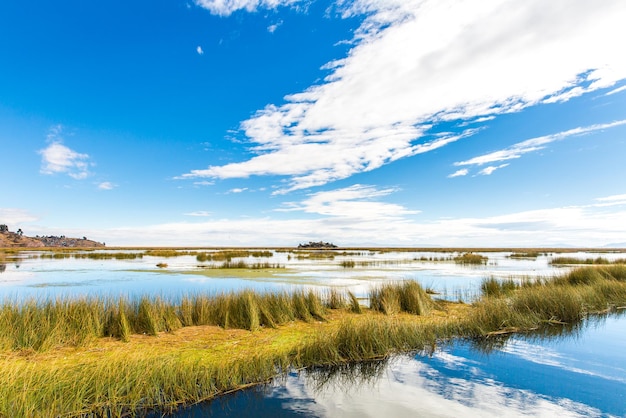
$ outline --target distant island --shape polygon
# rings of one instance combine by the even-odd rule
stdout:
[[[299,244],[298,247],[300,249],[334,249],[338,248],[337,246],[331,243],[321,241],[317,242],[314,242],[310,241],[309,243],[303,244]]]
[[[11,232],[6,224],[0,224],[0,248],[24,247],[29,248],[52,247],[65,247],[84,248],[105,247],[105,244],[90,240],[85,237],[79,238],[71,238],[63,235],[59,236],[39,236],[31,237],[24,235],[23,231],[19,229],[15,232]]]

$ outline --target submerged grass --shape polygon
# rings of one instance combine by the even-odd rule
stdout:
[[[352,293],[335,289],[322,294],[305,290],[291,292],[259,293],[251,291],[213,295],[188,295],[175,302],[162,298],[116,299],[91,298],[17,303],[5,302],[0,308],[0,417],[123,416],[148,411],[169,412],[184,404],[206,400],[228,391],[265,381],[293,367],[344,364],[348,362],[384,358],[394,353],[431,347],[440,340],[456,337],[482,338],[490,335],[534,329],[544,324],[575,323],[588,314],[626,305],[626,266],[584,267],[555,278],[521,282],[488,279],[482,284],[483,296],[473,304],[434,301],[414,280],[388,284],[371,289],[368,308],[363,307]]]

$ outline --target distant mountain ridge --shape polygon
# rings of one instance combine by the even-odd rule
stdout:
[[[105,244],[90,240],[85,237],[81,238],[72,238],[64,236],[43,236],[29,237],[24,235],[20,228],[17,232],[11,232],[5,224],[0,225],[0,248],[6,248],[23,247],[27,248],[50,247],[79,247],[84,248],[105,247]]]

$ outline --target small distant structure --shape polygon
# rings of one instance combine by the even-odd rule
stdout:
[[[308,243],[304,244],[300,244],[298,245],[298,249],[334,249],[338,248],[337,246],[331,243],[322,241],[316,242],[311,241]]]
[[[0,224],[0,233],[8,233],[9,231],[8,226],[5,224]]]

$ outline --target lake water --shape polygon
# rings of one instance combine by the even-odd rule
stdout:
[[[282,269],[253,271],[199,268],[200,264],[193,255],[166,258],[149,256],[130,260],[69,258],[57,259],[41,258],[42,252],[22,252],[17,255],[0,253],[0,298],[54,297],[89,294],[126,295],[144,294],[175,295],[191,292],[216,292],[242,289],[271,290],[302,286],[313,287],[336,287],[349,289],[358,296],[365,296],[372,285],[391,280],[417,280],[424,286],[440,293],[442,297],[450,299],[469,299],[476,294],[481,281],[486,277],[509,278],[547,277],[564,272],[569,267],[556,267],[549,264],[551,259],[562,254],[543,254],[535,258],[510,258],[511,252],[493,252],[479,253],[489,258],[487,264],[476,266],[455,264],[451,259],[459,253],[390,251],[358,251],[336,256],[332,259],[308,258],[309,253],[287,252],[272,252],[272,257],[264,258],[247,257],[243,260],[249,263],[264,262],[281,265]],[[624,257],[619,253],[568,253],[567,256],[582,258],[603,257],[609,259]],[[98,250],[89,253],[126,253],[130,251]],[[355,261],[355,268],[343,268],[341,262]],[[157,263],[167,263],[167,268],[156,268]]]
[[[387,362],[371,363],[358,367],[295,373],[264,387],[235,393],[206,404],[187,409],[171,416],[180,418],[253,416],[258,417],[430,417],[626,417],[626,318],[609,317],[590,323],[578,330],[558,337],[544,338],[515,336],[495,347],[479,347],[467,341],[460,341],[438,348],[432,353],[400,357]]]
[[[548,337],[516,335],[487,347],[466,341],[458,341],[439,347],[433,352],[401,357],[382,363],[370,363],[350,368],[292,373],[264,387],[235,393],[212,402],[179,412],[174,417],[231,417],[246,416],[269,417],[403,417],[408,416],[431,417],[536,417],[626,417],[626,316],[615,315],[586,322],[575,330],[554,329],[563,335]],[[192,255],[170,258],[146,256],[133,260],[47,259],[39,252],[0,255],[0,300],[85,295],[159,295],[173,297],[192,292],[220,292],[248,288],[261,291],[299,287],[325,288],[331,286],[348,289],[363,298],[372,286],[385,281],[406,279],[415,280],[446,298],[470,300],[477,295],[480,283],[486,277],[522,279],[551,276],[566,272],[570,267],[554,267],[549,262],[555,256],[586,258],[624,258],[623,253],[591,253],[543,254],[534,258],[511,258],[508,252],[487,252],[488,262],[480,266],[457,265],[450,259],[459,254],[435,252],[392,252],[362,251],[328,259],[304,258],[302,253],[274,252],[271,258],[245,258],[248,263],[267,261],[285,268],[258,271],[206,269]],[[342,261],[356,261],[353,268],[341,267]],[[156,263],[168,263],[167,268],[157,268]]]

